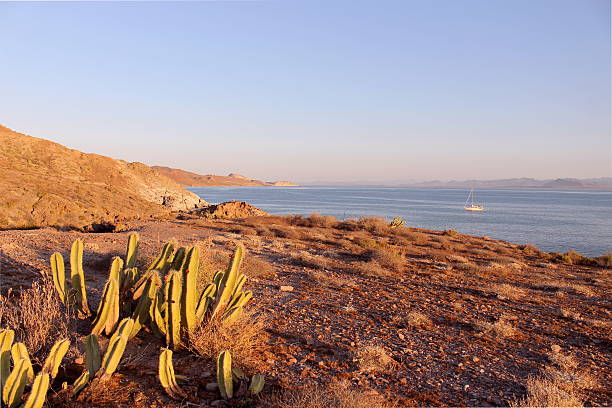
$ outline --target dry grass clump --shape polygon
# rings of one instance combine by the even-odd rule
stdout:
[[[394,249],[390,247],[380,247],[378,248],[374,248],[367,251],[367,255],[371,261],[375,261],[382,266],[389,269],[393,271],[400,271],[404,263],[404,258],[401,253]]]
[[[450,262],[457,263],[468,263],[470,262],[468,258],[458,255],[448,254],[450,255],[446,255],[446,259]]]
[[[381,217],[362,217],[358,219],[358,224],[365,230],[370,232],[374,234],[379,234],[388,233],[390,229],[388,221]]]
[[[313,255],[305,251],[299,251],[301,252],[291,254],[291,263],[295,265],[313,269],[321,269],[325,268],[328,264],[328,260],[324,257]]]
[[[324,272],[319,270],[308,271],[307,275],[309,279],[315,282],[322,284],[326,284],[331,285],[337,287],[355,287],[356,283],[349,279],[328,272]]]
[[[518,333],[517,329],[510,324],[507,320],[501,318],[493,323],[485,321],[477,321],[475,325],[476,330],[482,333],[487,334],[491,334],[503,338],[510,338],[516,336]]]
[[[360,371],[367,372],[382,372],[396,367],[397,363],[387,352],[383,347],[379,346],[368,345],[358,350],[354,359],[357,363]]]
[[[560,309],[559,310],[559,314],[564,318],[579,321],[581,320],[581,314],[567,309],[562,308]]]
[[[301,239],[302,235],[297,229],[291,226],[283,226],[275,225],[269,229],[271,233],[273,233],[276,237],[280,238],[293,239]]]
[[[489,286],[489,291],[494,294],[500,299],[505,299],[516,300],[521,298],[525,295],[525,291],[522,289],[513,285],[508,284],[504,283],[505,284],[493,284]]]
[[[338,223],[337,219],[331,216],[323,216],[317,213],[313,213],[307,217],[304,217],[300,215],[289,216],[289,223],[292,225],[307,227],[311,228],[314,227],[327,228],[331,228],[335,227]]]
[[[397,316],[393,319],[394,323],[398,324],[399,326],[404,327],[415,329],[433,329],[433,323],[430,318],[426,315],[419,312],[414,311],[409,313],[405,316]]]
[[[74,319],[60,301],[50,280],[44,280],[32,283],[31,288],[23,290],[17,297],[11,298],[0,296],[0,327],[15,330],[16,340],[25,344],[32,359],[41,363],[53,345],[58,340],[70,337],[70,329],[74,323]]]
[[[219,318],[215,318],[209,322],[201,325],[189,334],[189,344],[191,349],[196,353],[201,356],[215,360],[221,351],[228,350],[232,353],[232,358],[239,362],[242,367],[254,367],[260,362],[261,356],[261,350],[267,342],[267,336],[264,330],[265,322],[261,316],[255,316],[254,312],[250,311],[245,311],[240,318],[231,325],[223,324]]]
[[[244,258],[241,269],[241,272],[249,277],[256,278],[270,278],[275,276],[276,272],[275,268],[268,262],[253,256],[249,256]]]
[[[378,262],[374,261],[370,261],[363,263],[359,263],[353,266],[353,270],[358,273],[362,275],[366,276],[387,277],[395,275],[395,272],[389,270],[381,266]]]
[[[529,376],[526,386],[527,393],[524,398],[510,404],[514,407],[579,407],[583,406],[582,398],[574,393],[566,391],[561,383],[557,380],[544,377]]]
[[[573,284],[565,287],[564,289],[574,292],[574,293],[582,295],[587,297],[591,297],[595,296],[595,292],[589,287],[584,285]]]
[[[576,252],[576,251],[571,250],[561,255],[556,255],[553,259],[572,265],[583,265],[590,266],[597,265],[598,261],[592,258],[586,257]]]
[[[303,408],[391,408],[397,405],[387,401],[380,395],[366,392],[353,388],[347,380],[341,380],[343,381],[333,382],[325,386],[315,385],[294,389],[287,389],[279,394],[264,396],[260,403],[263,408],[294,408],[298,407]]]
[[[609,252],[597,258],[596,257],[598,266],[608,267],[612,267],[612,252]]]

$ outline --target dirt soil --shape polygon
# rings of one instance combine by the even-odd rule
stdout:
[[[266,322],[267,341],[255,369],[268,379],[263,394],[310,384],[346,379],[361,389],[395,401],[398,406],[502,406],[524,395],[527,376],[538,375],[548,362],[552,348],[570,353],[599,380],[600,388],[586,391],[586,405],[605,406],[612,404],[611,377],[610,268],[598,266],[581,266],[552,262],[549,256],[532,247],[455,233],[407,228],[389,228],[375,220],[340,222],[324,217],[253,217],[240,220],[216,220],[189,216],[181,220],[129,222],[127,232],[113,233],[63,232],[51,229],[0,231],[0,272],[3,292],[25,286],[49,272],[49,255],[58,250],[67,258],[72,241],[78,237],[85,241],[85,269],[92,305],[96,306],[113,256],[123,256],[129,231],[137,231],[141,238],[139,258],[144,262],[153,259],[165,240],[175,239],[182,245],[200,245],[211,262],[227,258],[238,242],[248,250],[244,269],[250,277],[245,286],[254,292],[253,304]],[[141,332],[129,345],[118,371],[103,388],[90,386],[74,401],[59,394],[50,397],[51,406],[183,407],[190,404],[169,400],[157,379],[157,358],[162,342],[150,333]],[[206,384],[214,381],[214,362],[185,351],[174,354],[175,372],[190,378],[185,388],[193,406],[222,405],[217,392],[205,390]],[[372,346],[380,346],[394,361],[386,367],[368,368],[362,352]],[[83,361],[65,361],[63,376],[71,382],[80,372]],[[505,322],[500,330],[494,323]]]

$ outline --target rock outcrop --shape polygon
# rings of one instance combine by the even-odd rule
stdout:
[[[236,173],[231,173],[226,176],[214,175],[202,175],[174,168],[159,166],[153,166],[154,169],[182,186],[195,187],[235,186],[281,186],[285,187],[290,186],[298,186],[290,181],[285,181],[267,182],[255,179],[251,179]]]
[[[238,219],[256,216],[264,216],[269,214],[245,202],[235,201],[231,201],[215,205],[210,205],[206,207],[193,210],[190,212],[206,218],[221,219]]]
[[[0,229],[54,226],[83,228],[94,223],[113,222],[126,219],[139,219],[164,216],[175,210],[190,210],[197,206],[206,205],[198,196],[184,189],[174,182],[143,163],[130,163],[95,154],[89,154],[67,148],[59,144],[19,133],[0,125]]]

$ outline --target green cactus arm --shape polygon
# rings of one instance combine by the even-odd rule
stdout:
[[[162,316],[161,307],[161,292],[162,291],[158,290],[156,295],[152,302],[150,307],[149,314],[152,325],[153,330],[165,338],[166,334],[166,326],[164,317]]]
[[[71,342],[67,339],[63,339],[56,342],[52,348],[43,365],[42,372],[48,373],[51,378],[55,378],[57,374],[62,360],[67,352]]]
[[[208,308],[213,301],[214,292],[216,291],[216,285],[210,283],[205,289],[200,297],[196,310],[195,316],[196,320],[195,325],[196,327],[201,323]]]
[[[127,246],[126,253],[125,265],[126,269],[134,268],[136,265],[137,256],[139,245],[139,235],[136,233],[131,233],[128,238],[128,242]]]
[[[232,369],[232,360],[231,355],[229,351],[224,351],[219,354],[217,361],[217,381],[221,394],[224,399],[228,399],[232,398],[233,394]]]
[[[140,277],[132,286],[131,290],[132,294],[132,300],[138,300],[142,294],[147,283],[151,277],[155,270],[149,270],[140,276]]]
[[[166,242],[163,246],[158,256],[149,267],[147,270],[154,270],[152,269],[158,270],[163,273],[167,272],[171,265],[171,261],[174,250],[175,242]]]
[[[25,361],[25,366],[27,374],[28,384],[32,383],[34,379],[34,372],[29,354],[26,347],[24,343],[14,343],[11,349],[11,354],[14,365],[22,359]]]
[[[1,330],[0,333],[0,389],[1,391],[4,387],[5,382],[10,373],[11,353],[11,349],[13,344],[14,338],[14,330]]]
[[[189,332],[195,328],[196,316],[197,288],[199,264],[199,249],[196,245],[189,248],[186,256],[188,260],[182,272],[183,284],[181,299],[181,312],[182,324]]]
[[[161,383],[168,395],[174,399],[186,398],[187,396],[177,383],[172,362],[172,357],[173,353],[170,349],[162,348],[159,361],[159,368],[158,370],[160,383]]]
[[[241,307],[236,307],[226,310],[226,311],[222,317],[222,321],[226,324],[231,324],[235,322],[235,321],[239,319],[243,312],[243,308]]]
[[[92,334],[100,335],[107,325],[107,320],[112,319],[116,322],[118,316],[111,312],[114,302],[114,298],[118,298],[118,285],[116,279],[109,279],[106,283],[100,303],[93,323]]]
[[[63,304],[67,306],[68,296],[68,290],[66,286],[66,281],[64,260],[62,256],[59,252],[56,252],[50,256],[50,262],[54,286]]]
[[[213,317],[226,306],[227,302],[230,300],[230,296],[234,289],[236,282],[239,268],[241,264],[244,252],[243,246],[238,246],[235,252],[230,265],[228,269],[219,283],[214,307],[212,313],[211,318]]]
[[[155,270],[155,273],[147,283],[144,290],[144,295],[140,297],[136,307],[132,316],[134,323],[130,338],[133,338],[140,330],[145,323],[149,320],[151,305],[157,295],[157,293],[159,286],[159,276]]]
[[[121,287],[122,281],[123,260],[119,257],[115,256],[112,261],[111,268],[110,266],[109,278],[113,278],[117,280],[119,287]]]
[[[90,374],[88,370],[84,370],[80,376],[76,379],[72,386],[72,396],[74,396],[80,392],[88,383],[90,378]]]
[[[74,241],[71,250],[71,256],[70,260],[71,268],[71,280],[72,288],[76,297],[79,316],[83,318],[91,315],[91,313],[88,302],[83,267],[82,268],[83,258],[83,241],[79,239]]]
[[[265,382],[265,378],[263,375],[259,374],[254,374],[251,379],[250,385],[248,390],[254,395],[260,393],[263,389]]]
[[[10,408],[14,408],[21,404],[21,398],[28,378],[27,369],[27,364],[25,359],[21,359],[16,362],[14,367],[7,379],[2,391],[2,398],[4,403]]]
[[[46,399],[46,395],[49,387],[49,381],[50,381],[48,373],[42,372],[36,376],[32,389],[25,404],[23,408],[42,408],[44,403]]]
[[[240,274],[238,278],[237,279],[234,289],[231,294],[230,299],[234,298],[238,292],[239,293],[242,289],[242,288],[245,283],[247,278],[245,274]]]
[[[166,305],[165,317],[166,337],[166,342],[167,346],[173,349],[177,349],[180,345],[181,341],[180,331],[181,327],[181,294],[182,288],[181,275],[179,271],[173,271],[166,276],[165,301]]]
[[[93,377],[99,369],[101,365],[101,355],[99,343],[96,334],[90,334],[84,338],[83,342],[85,346],[86,355],[85,356],[85,361],[87,370],[89,377]]]
[[[184,264],[187,259],[186,255],[186,251],[184,247],[179,247],[175,252],[172,258],[171,266],[170,269],[175,270],[183,270]]]
[[[119,324],[117,329],[110,339],[106,352],[102,361],[101,367],[96,376],[103,378],[105,378],[113,374],[117,368],[125,350],[129,336],[133,327],[133,320],[129,318],[124,318]]]
[[[236,295],[235,296],[228,304],[227,309],[229,309],[235,307],[243,307],[252,297],[252,293],[251,291],[247,291],[245,292],[241,292]]]

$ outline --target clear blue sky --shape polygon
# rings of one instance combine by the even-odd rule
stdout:
[[[610,96],[610,2],[602,0],[407,0],[403,1],[96,2],[0,3],[0,123],[33,136],[49,139],[77,149],[128,160],[177,167],[201,173],[239,173],[268,180],[411,180],[522,177],[595,177],[611,175]]]

